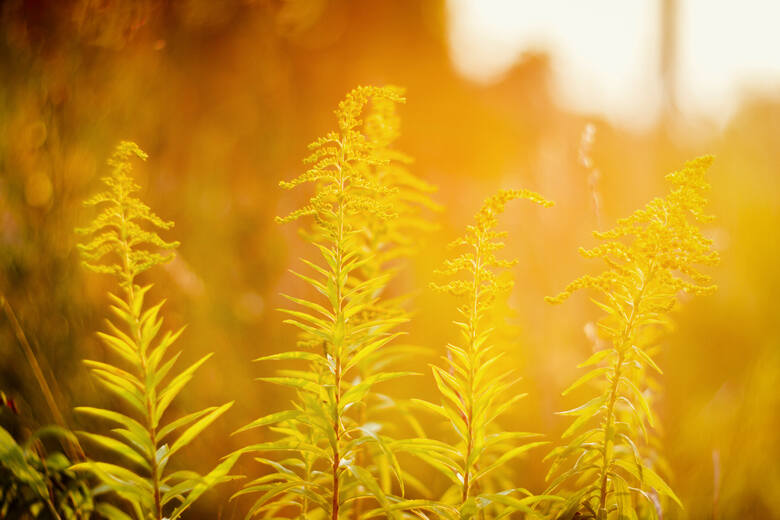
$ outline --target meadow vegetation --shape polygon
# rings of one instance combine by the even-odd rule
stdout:
[[[186,328],[166,329],[161,312],[166,299],[153,296],[152,283],[179,243],[170,239],[174,227],[138,198],[132,165],[147,156],[134,142],[121,142],[109,160],[104,190],[84,203],[95,211],[92,221],[77,230],[84,240],[78,247],[85,268],[111,277],[113,286],[105,300],[106,328],[97,332],[106,350],[101,360],[84,360],[99,386],[114,396],[112,408],[90,406],[89,400],[75,395],[76,412],[95,420],[96,430],[71,432],[59,424],[18,440],[0,428],[0,518],[92,518],[151,520],[188,518],[187,510],[208,490],[238,480],[232,500],[250,497],[245,517],[347,520],[417,518],[475,520],[523,518],[619,520],[660,519],[684,506],[671,486],[657,411],[664,370],[655,359],[671,329],[671,311],[693,295],[710,294],[716,286],[704,269],[720,260],[701,228],[713,219],[706,212],[710,156],[694,159],[666,177],[672,189],[604,231],[593,232],[599,244],[579,252],[604,264],[602,272],[580,276],[547,302],[558,304],[584,290],[601,312],[593,354],[579,366],[586,370],[563,394],[589,392],[588,401],[560,414],[573,418],[560,440],[501,427],[505,416],[523,413],[518,402],[543,398],[523,392],[522,369],[507,363],[511,349],[528,347],[507,337],[508,294],[525,281],[499,253],[506,243],[546,231],[516,222],[498,222],[508,203],[527,201],[540,211],[554,212],[553,202],[523,187],[509,187],[488,198],[436,273],[430,273],[430,287],[440,295],[442,309],[453,309],[457,342],[418,346],[405,341],[408,324],[417,319],[414,293],[395,290],[392,284],[424,238],[435,231],[439,208],[432,187],[413,172],[411,158],[396,148],[400,130],[398,106],[406,101],[401,87],[354,88],[337,107],[335,129],[311,143],[302,174],[280,184],[283,189],[307,190],[302,206],[275,220],[283,225],[299,224],[310,254],[289,267],[305,289],[299,294],[284,294],[289,305],[279,311],[284,322],[297,330],[297,343],[290,350],[258,338],[255,362],[279,366],[273,376],[259,378],[257,393],[233,398],[256,403],[273,384],[289,399],[234,432],[245,446],[208,461],[208,471],[195,470],[206,462],[185,448],[232,407],[233,401],[186,412],[172,405],[212,353],[182,367],[175,345],[187,345]],[[439,393],[439,400],[411,399],[391,394],[389,381],[429,378]],[[549,470],[547,489],[534,489],[524,474],[522,460],[543,458]],[[415,473],[413,459],[442,474],[447,485],[435,487]],[[424,416],[445,426],[433,432],[420,425]],[[444,353],[438,361],[427,363],[429,352]],[[47,434],[60,442],[42,444]],[[553,351],[556,344],[533,346]]]

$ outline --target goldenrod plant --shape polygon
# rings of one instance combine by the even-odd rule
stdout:
[[[433,376],[442,397],[440,405],[420,402],[429,410],[449,422],[455,434],[455,445],[439,442],[436,450],[420,450],[417,454],[443,472],[449,479],[451,486],[435,509],[441,516],[460,519],[485,518],[488,511],[497,518],[517,512],[531,513],[533,504],[542,499],[522,488],[504,489],[498,483],[497,474],[504,470],[506,465],[529,450],[546,443],[541,441],[521,442],[539,437],[531,433],[504,431],[497,425],[497,419],[511,410],[514,404],[526,394],[517,393],[515,386],[519,379],[516,370],[501,365],[504,353],[498,348],[494,336],[494,329],[501,324],[495,315],[497,299],[513,286],[513,281],[502,276],[502,272],[517,262],[498,258],[496,252],[504,247],[505,232],[496,231],[499,216],[509,201],[522,198],[548,208],[554,204],[537,193],[527,190],[503,190],[487,199],[477,214],[475,224],[468,226],[465,236],[454,241],[451,246],[466,250],[447,261],[440,274],[454,278],[446,283],[433,285],[436,290],[456,296],[464,302],[457,309],[461,319],[454,322],[460,333],[460,343],[447,345],[446,367],[432,366]]]
[[[394,209],[386,197],[392,191],[379,183],[372,169],[387,162],[362,130],[361,115],[369,101],[403,102],[401,91],[393,87],[358,87],[348,94],[337,109],[338,131],[331,132],[310,145],[311,154],[305,161],[310,169],[290,182],[282,182],[281,186],[288,189],[309,183],[316,185],[308,204],[277,221],[284,223],[311,216],[314,225],[305,235],[321,254],[321,262],[301,259],[314,273],[309,275],[294,273],[321,295],[321,302],[286,295],[298,308],[282,310],[290,317],[285,322],[299,328],[303,337],[298,350],[262,357],[257,360],[300,360],[306,363],[305,370],[283,371],[276,377],[260,378],[265,381],[295,389],[296,397],[293,407],[258,419],[239,431],[268,426],[279,435],[277,440],[252,445],[240,451],[264,454],[272,452],[289,454],[283,459],[257,458],[271,468],[271,472],[247,483],[237,495],[259,493],[247,515],[271,518],[347,518],[358,502],[365,501],[392,516],[391,501],[368,466],[357,464],[357,453],[367,445],[375,445],[389,458],[396,478],[400,480],[400,469],[392,449],[385,442],[385,437],[361,423],[359,410],[375,384],[402,376],[401,372],[378,372],[360,378],[360,364],[400,335],[394,328],[406,318],[371,312],[390,275],[383,272],[367,275],[364,268],[371,257],[364,254],[366,220],[387,220],[395,217]]]
[[[662,374],[652,356],[658,331],[668,326],[670,313],[682,293],[699,295],[712,293],[716,288],[709,276],[701,271],[701,266],[712,266],[720,260],[711,240],[703,236],[700,226],[713,218],[705,213],[707,189],[706,173],[713,159],[707,155],[686,163],[682,169],[666,176],[673,188],[664,198],[656,198],[608,231],[593,233],[603,244],[579,251],[587,258],[597,258],[605,261],[606,269],[598,275],[584,275],[572,282],[558,296],[547,298],[550,303],[560,303],[580,289],[592,289],[602,297],[591,301],[606,313],[597,325],[607,344],[579,366],[589,370],[566,390],[564,395],[583,385],[593,382],[599,393],[585,404],[561,414],[576,418],[562,436],[566,444],[554,449],[548,457],[554,460],[547,478],[552,480],[549,493],[565,487],[573,491],[559,518],[636,519],[640,510],[649,518],[662,518],[654,496],[660,495],[682,505],[673,491],[651,466],[646,456],[649,433],[657,421],[648,396],[650,381],[644,374],[649,370]]]
[[[383,188],[383,199],[394,211],[394,217],[387,219],[372,218],[371,214],[358,214],[354,216],[354,229],[360,229],[361,251],[364,259],[352,283],[387,275],[386,282],[374,291],[374,304],[354,317],[354,323],[375,321],[379,317],[410,320],[409,305],[411,294],[401,293],[393,297],[389,296],[387,286],[403,264],[402,259],[415,254],[424,235],[437,228],[427,217],[441,209],[430,197],[436,188],[416,176],[410,169],[412,159],[394,146],[400,134],[400,118],[395,100],[384,97],[373,97],[368,104],[363,124],[363,132],[378,162],[367,167],[367,177]],[[406,423],[416,435],[422,437],[424,433],[413,412],[411,402],[372,390],[362,401],[357,411],[357,420],[367,434],[385,436],[383,444],[373,443],[358,447],[356,451],[356,465],[367,467],[378,475],[380,487],[386,493],[392,492],[394,459],[381,448],[391,443],[394,451],[402,450],[402,443],[394,442],[387,436],[397,437],[402,434],[399,423]],[[362,380],[393,368],[395,364],[408,360],[418,360],[429,354],[429,350],[417,345],[394,341],[366,356],[357,366],[357,377]],[[394,464],[400,475],[400,492],[407,484],[423,495],[431,494],[426,486],[399,465]],[[356,501],[350,516],[355,519],[361,518],[364,501]],[[393,327],[397,321],[389,321]]]
[[[86,206],[99,206],[101,211],[91,224],[78,232],[90,237],[87,242],[79,245],[84,265],[91,270],[112,275],[118,280],[118,294],[109,293],[114,318],[107,320],[107,331],[97,333],[120,363],[113,364],[89,360],[85,361],[100,385],[120,399],[129,412],[91,407],[77,407],[78,412],[105,420],[113,425],[112,436],[97,433],[77,432],[82,438],[116,455],[118,463],[89,460],[72,468],[92,472],[109,488],[128,502],[137,520],[175,520],[208,489],[230,478],[228,473],[238,456],[229,456],[205,476],[188,469],[168,471],[170,459],[195,439],[234,403],[209,407],[172,420],[166,419],[166,411],[197,370],[212,354],[207,355],[178,373],[173,369],[182,352],[170,355],[168,351],[184,330],[162,332],[164,319],[159,314],[165,300],[153,305],[144,305],[152,285],[138,285],[137,277],[153,267],[171,259],[178,242],[167,242],[160,237],[155,229],[169,230],[174,222],[164,221],[134,194],[140,189],[131,176],[132,158],[146,159],[147,155],[133,142],[121,142],[108,162],[112,172],[102,180],[108,188],[86,201]],[[131,518],[116,509],[106,516],[112,518]]]

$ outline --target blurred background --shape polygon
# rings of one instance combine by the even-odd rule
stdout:
[[[507,255],[519,257],[511,301],[517,333],[510,352],[529,395],[504,422],[505,428],[542,432],[554,441],[569,422],[553,413],[579,404],[580,396],[559,397],[591,349],[585,326],[599,315],[583,295],[555,308],[542,301],[578,274],[601,267],[578,257],[577,246],[594,244],[591,233],[667,191],[663,176],[697,155],[713,153],[711,210],[718,218],[708,231],[723,259],[711,272],[721,289],[714,295],[686,301],[675,314],[678,329],[663,344],[664,394],[659,407],[672,484],[687,507],[668,518],[780,518],[780,316],[777,311],[780,198],[780,67],[779,4],[773,1],[651,0],[528,1],[470,0],[177,0],[6,0],[0,3],[0,286],[38,358],[58,406],[71,428],[86,426],[69,411],[76,405],[111,405],[79,360],[107,357],[95,334],[106,316],[108,277],[86,272],[78,263],[73,229],[91,218],[80,202],[99,189],[106,159],[119,139],[135,140],[151,157],[135,169],[145,202],[177,226],[163,237],[183,242],[173,263],[147,274],[156,298],[167,297],[167,325],[190,324],[180,343],[185,361],[216,352],[176,404],[182,411],[235,399],[238,403],[187,451],[204,470],[220,456],[263,435],[230,436],[231,432],[257,417],[284,407],[289,394],[252,380],[272,368],[250,363],[251,358],[291,348],[296,332],[281,323],[279,294],[303,291],[286,270],[311,254],[292,225],[278,226],[272,219],[299,206],[306,191],[282,192],[276,184],[299,173],[307,144],[336,126],[333,109],[346,92],[360,84],[398,84],[408,88],[399,147],[415,158],[415,174],[440,188],[434,197],[446,209],[434,217],[441,229],[420,243],[421,253],[409,262],[394,290],[415,292],[415,318],[409,326],[409,340],[432,348],[432,363],[453,335],[454,301],[426,289],[452,240],[471,219],[485,197],[501,187],[533,188],[558,204],[548,211],[517,203],[503,218],[509,234]],[[20,414],[0,411],[0,424],[20,437],[53,419],[5,309],[0,315],[0,388],[16,401]],[[194,518],[241,518],[246,502],[228,502],[231,486],[223,486],[199,502]],[[546,468],[538,451],[517,464],[518,484],[540,493]],[[384,390],[395,395],[436,398],[428,367],[414,367],[426,375]],[[418,470],[435,489],[445,481],[423,466]],[[255,475],[259,466],[243,461],[237,471]]]

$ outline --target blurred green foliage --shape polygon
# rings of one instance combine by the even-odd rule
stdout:
[[[112,507],[107,504],[95,504],[93,491],[86,480],[70,469],[72,463],[65,454],[59,451],[46,451],[41,440],[45,436],[61,437],[65,442],[73,442],[71,433],[56,427],[45,427],[36,431],[21,445],[16,442],[6,430],[0,427],[0,514],[1,518],[60,520],[64,518],[77,520],[91,518],[91,513],[103,507]]]

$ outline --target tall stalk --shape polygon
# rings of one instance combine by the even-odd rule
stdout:
[[[374,140],[367,138],[359,119],[368,104],[377,100],[395,103],[404,101],[396,87],[359,87],[348,94],[336,110],[339,130],[317,140],[310,146],[311,154],[305,161],[310,169],[291,181],[279,183],[288,189],[310,182],[315,184],[315,191],[306,205],[277,221],[290,222],[310,216],[314,222],[305,235],[321,254],[320,263],[302,259],[315,275],[294,274],[312,287],[322,298],[322,302],[285,295],[297,307],[282,310],[289,317],[284,321],[300,329],[299,349],[263,357],[257,360],[301,360],[307,363],[306,369],[280,371],[279,377],[267,377],[262,380],[292,388],[297,393],[292,408],[262,417],[238,431],[244,431],[268,425],[281,435],[275,441],[247,446],[242,452],[288,451],[296,462],[280,464],[269,459],[260,459],[274,469],[274,473],[250,481],[235,496],[252,493],[261,493],[250,509],[250,515],[280,515],[291,504],[319,509],[332,520],[347,517],[359,501],[372,501],[393,518],[389,499],[376,481],[375,468],[358,454],[370,446],[388,453],[387,439],[366,431],[356,410],[371,396],[373,385],[406,374],[390,372],[373,373],[364,378],[357,378],[362,362],[376,354],[400,334],[392,330],[404,319],[371,312],[390,275],[382,270],[366,277],[363,268],[368,261],[364,255],[362,237],[370,224],[395,218],[393,208],[385,196],[390,191],[372,175],[373,167],[385,163]]]
[[[598,275],[585,275],[570,283],[562,293],[548,301],[558,304],[580,289],[594,289],[603,299],[592,301],[607,314],[599,321],[599,332],[611,342],[611,347],[596,352],[579,367],[593,367],[564,391],[564,395],[588,383],[598,383],[601,393],[581,406],[562,413],[576,418],[561,437],[568,442],[554,449],[547,457],[553,460],[547,479],[554,477],[548,490],[551,494],[572,481],[584,483],[570,494],[562,509],[568,514],[603,520],[613,515],[635,517],[642,509],[657,512],[651,493],[664,496],[679,504],[679,500],[668,485],[645,460],[648,449],[648,430],[655,427],[655,415],[646,396],[647,378],[643,375],[648,368],[662,373],[651,356],[655,339],[669,324],[669,312],[676,303],[678,293],[707,294],[715,290],[710,277],[699,270],[700,265],[715,265],[719,256],[712,248],[712,241],[704,237],[696,224],[711,221],[703,211],[707,201],[703,194],[709,187],[704,176],[712,161],[710,156],[687,162],[682,169],[666,176],[674,187],[666,197],[654,199],[643,208],[620,220],[612,230],[593,233],[602,243],[590,249],[580,249],[585,257],[602,259],[608,268]]]
[[[440,273],[454,279],[442,285],[433,284],[434,288],[465,300],[457,309],[464,322],[454,322],[460,331],[460,345],[448,344],[448,369],[433,366],[434,378],[442,397],[441,405],[420,401],[424,407],[449,421],[458,440],[454,448],[443,442],[427,446],[428,452],[419,451],[417,455],[441,470],[454,483],[451,492],[456,504],[446,502],[429,506],[447,518],[484,518],[489,511],[499,515],[517,512],[529,512],[539,497],[515,495],[513,490],[499,490],[497,476],[506,470],[505,464],[542,443],[538,442],[520,443],[516,441],[536,436],[529,433],[501,431],[494,422],[525,394],[507,395],[518,379],[511,370],[500,369],[497,362],[503,356],[491,332],[500,322],[494,308],[497,298],[512,288],[512,281],[501,277],[501,272],[516,262],[496,258],[495,252],[503,247],[501,240],[506,234],[496,231],[497,218],[510,200],[526,199],[546,207],[553,205],[537,193],[526,190],[504,190],[487,199],[476,216],[476,224],[468,226],[465,236],[453,242],[452,247],[466,247],[465,252],[446,261]]]
[[[157,520],[178,518],[200,495],[213,486],[230,478],[227,474],[238,457],[228,457],[208,474],[202,476],[190,471],[166,473],[165,469],[171,457],[198,437],[202,431],[232,406],[232,402],[191,413],[167,423],[163,421],[164,413],[173,400],[211,354],[205,356],[185,370],[175,375],[172,370],[181,352],[166,358],[166,353],[184,329],[157,337],[164,320],[159,315],[163,302],[146,308],[143,301],[151,286],[136,285],[137,276],[154,266],[169,260],[173,254],[148,250],[170,251],[179,244],[162,240],[153,229],[170,229],[174,223],[162,221],[148,206],[132,195],[139,189],[130,176],[132,157],[145,159],[146,155],[134,143],[122,142],[108,163],[112,168],[111,175],[102,179],[109,189],[87,200],[86,205],[103,207],[102,211],[89,226],[79,231],[92,237],[80,247],[86,268],[115,276],[123,297],[110,294],[116,323],[108,320],[108,332],[98,333],[104,343],[122,362],[116,365],[95,361],[85,361],[99,384],[115,395],[132,411],[132,416],[113,410],[81,406],[75,410],[121,426],[112,430],[115,436],[78,431],[81,437],[118,455],[124,465],[92,461],[76,464],[73,469],[91,471],[110,489],[129,502],[137,516]],[[165,441],[177,431],[182,431],[173,441]],[[112,515],[112,510],[103,510],[101,514]]]

